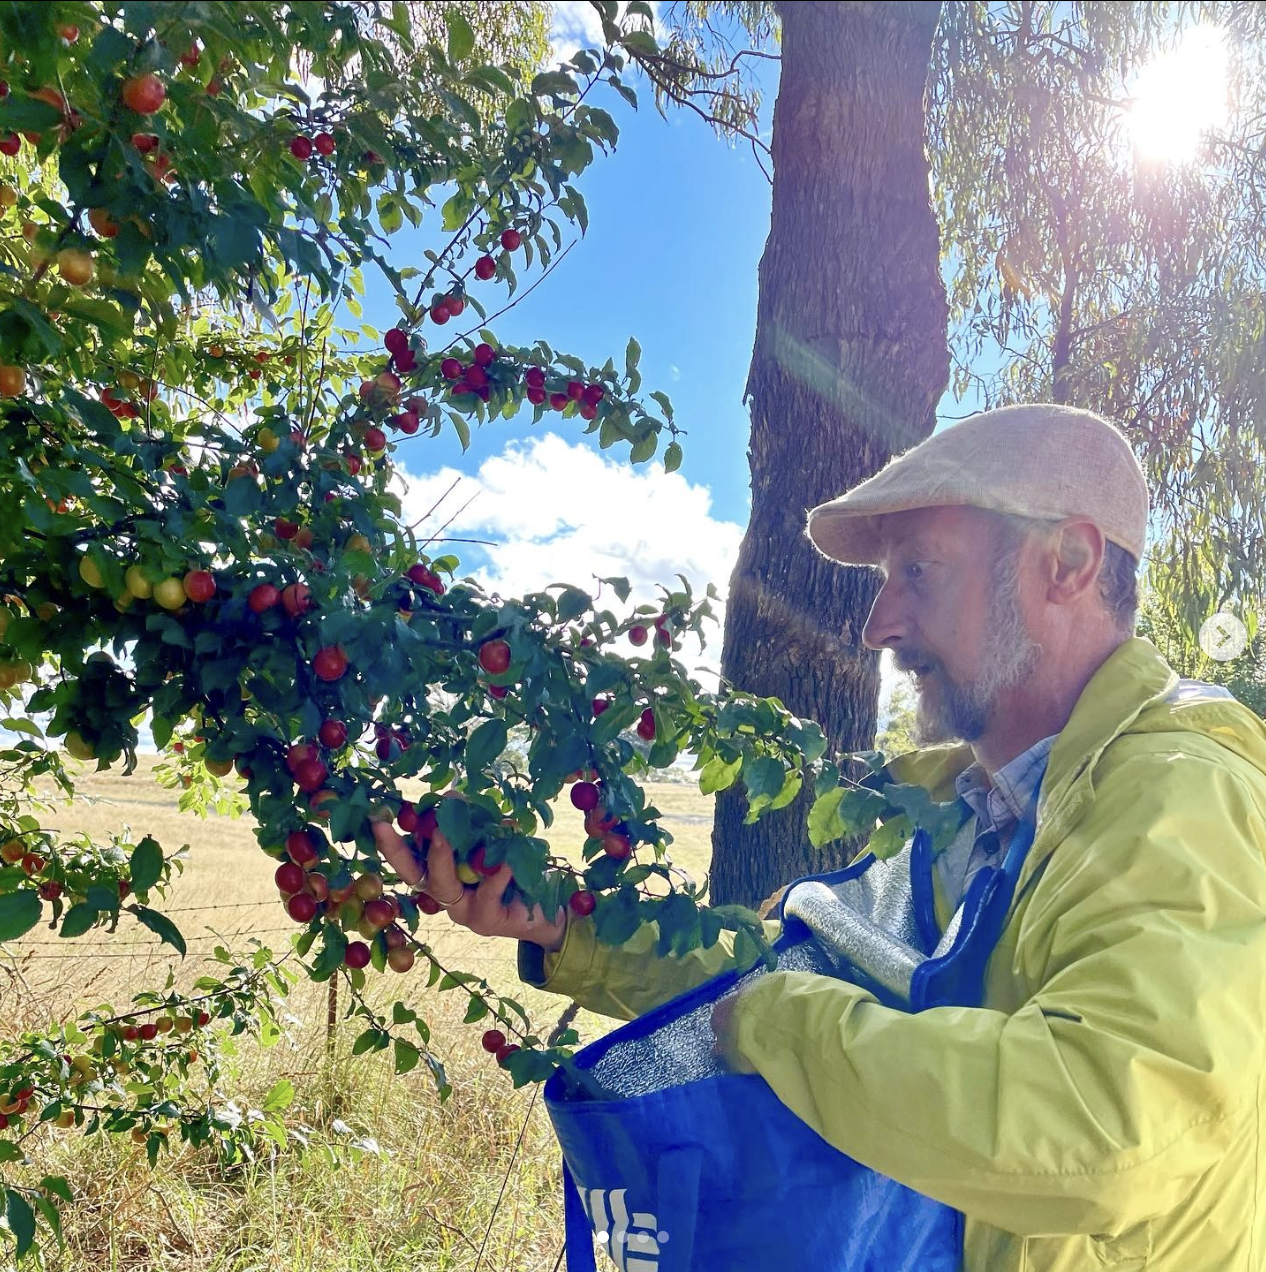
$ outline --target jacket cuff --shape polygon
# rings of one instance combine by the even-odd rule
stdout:
[[[549,952],[535,943],[520,941],[518,945],[517,968],[520,979],[529,985],[561,994],[570,994],[569,986],[574,986],[588,970],[593,960],[596,938],[591,921],[569,918],[561,948],[556,952]]]

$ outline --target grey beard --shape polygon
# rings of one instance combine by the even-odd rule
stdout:
[[[939,677],[941,693],[935,704],[916,690],[915,740],[922,746],[961,740],[969,743],[978,739],[987,728],[999,696],[1029,675],[1037,664],[1041,647],[1026,631],[1019,602],[1019,571],[1023,542],[1000,554],[993,567],[986,625],[986,639],[980,673],[972,683],[958,684],[949,679],[941,665],[932,672]]]

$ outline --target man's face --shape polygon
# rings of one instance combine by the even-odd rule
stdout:
[[[891,648],[897,668],[912,674],[917,696],[916,729],[921,744],[978,739],[990,723],[1004,693],[1030,675],[1040,652],[1025,623],[1020,578],[1023,556],[1001,520],[971,507],[916,509],[882,518],[884,584],[874,603],[863,634],[863,642],[872,649]]]

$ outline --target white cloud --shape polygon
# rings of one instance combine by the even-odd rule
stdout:
[[[599,48],[604,42],[601,20],[594,6],[587,0],[554,0],[550,33],[551,53],[554,61],[566,61],[582,48]],[[655,14],[655,31],[658,37],[662,35],[663,28],[659,18],[660,0],[652,0],[652,9]],[[628,0],[620,0],[619,8],[622,19]]]
[[[625,576],[633,587],[629,605],[658,600],[658,584],[677,587],[676,574],[685,574],[698,597],[711,581],[724,595],[743,532],[741,526],[711,516],[711,491],[656,463],[635,467],[550,433],[510,447],[483,462],[473,477],[448,468],[419,479],[405,472],[404,512],[408,524],[418,521],[440,500],[440,506],[417,530],[420,540],[457,514],[444,535],[495,541],[496,546],[483,548],[488,564],[470,572],[485,588],[511,597],[566,581],[596,593],[596,577]],[[709,625],[708,646],[701,659],[714,668],[719,661],[721,627]],[[469,560],[470,545],[436,543],[431,552],[450,550]],[[688,666],[696,661],[693,643],[681,652]],[[625,609],[608,593],[611,608],[619,615]]]

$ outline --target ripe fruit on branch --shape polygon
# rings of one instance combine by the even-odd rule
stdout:
[[[449,295],[443,302],[445,308],[451,317],[457,317],[463,312],[465,305],[465,301],[463,297],[459,295]]]
[[[485,642],[481,645],[478,656],[479,663],[485,672],[494,675],[502,674],[508,669],[511,663],[511,650],[509,644],[501,639],[494,639]]]
[[[572,786],[570,793],[570,798],[573,806],[582,811],[588,811],[597,807],[600,799],[600,794],[598,788],[594,783],[587,781],[581,781]]]
[[[346,672],[349,666],[347,655],[339,645],[325,647],[318,651],[313,660],[313,671],[318,678],[327,682],[338,681]]]
[[[290,833],[286,840],[286,850],[292,861],[302,867],[314,863],[318,858],[318,853],[309,834],[306,830],[298,830]]]
[[[596,906],[596,896],[590,891],[579,891],[571,895],[568,901],[568,906],[572,913],[579,917],[585,917],[592,913]]]
[[[180,608],[187,599],[184,586],[180,579],[171,578],[162,581],[153,587],[153,598],[165,609],[174,611]]]
[[[277,536],[283,540],[292,540],[297,534],[299,528],[298,524],[281,517],[277,517],[274,522],[274,530]]]
[[[285,761],[288,767],[293,774],[301,764],[319,759],[319,753],[315,745],[310,742],[300,742],[292,745],[288,748]]]
[[[354,885],[354,892],[360,899],[367,902],[381,897],[384,889],[383,882],[381,876],[371,873],[364,873],[357,878]]]
[[[193,570],[186,574],[183,581],[183,588],[187,598],[196,603],[204,603],[210,600],[216,590],[216,584],[214,578],[207,570]]]
[[[306,877],[305,873],[299,865],[293,862],[287,862],[280,865],[275,872],[274,878],[278,889],[284,893],[292,894],[300,892],[303,888]]]
[[[312,139],[303,135],[293,137],[289,144],[290,153],[296,158],[302,161],[310,159],[314,151],[314,144]]]
[[[565,392],[556,392],[549,395],[550,406],[557,411],[561,411],[565,410],[571,400]]]
[[[653,710],[649,707],[642,711],[636,730],[639,736],[645,740],[653,740],[656,732]]]
[[[63,249],[57,256],[58,271],[63,280],[72,286],[84,286],[93,278],[93,260],[89,253],[75,249]]]
[[[317,152],[323,156],[329,156],[333,154],[336,148],[336,139],[331,133],[325,132],[317,135],[314,142]]]
[[[519,1044],[508,1043],[500,1048],[495,1052],[497,1063],[503,1067],[511,1055],[520,1050]]]
[[[9,397],[18,396],[25,392],[26,384],[26,374],[24,368],[5,365],[0,365],[0,396]]]
[[[348,734],[346,725],[340,720],[330,718],[323,721],[319,729],[318,736],[321,744],[332,750],[340,749],[345,745]]]
[[[469,865],[476,875],[483,878],[490,877],[496,873],[502,866],[490,864],[486,861],[486,847],[481,844],[475,849],[470,858]]]
[[[319,760],[306,760],[295,768],[294,775],[296,783],[300,790],[307,794],[312,794],[322,787],[328,775],[328,771],[325,765]]]
[[[465,372],[465,383],[468,389],[478,392],[488,387],[488,378],[487,373],[483,367],[478,365],[473,365]]]
[[[391,355],[398,356],[406,352],[409,347],[408,333],[404,329],[397,327],[393,327],[384,334],[384,346]]]
[[[592,712],[595,718],[599,716],[609,708],[612,704],[610,699],[603,697],[595,697],[592,703]]]
[[[353,941],[348,944],[345,953],[344,962],[350,969],[361,969],[367,967],[371,960],[371,950],[369,945],[362,941]]]
[[[364,441],[367,449],[371,452],[380,452],[386,450],[387,440],[384,431],[374,425],[365,430]]]
[[[329,898],[330,892],[328,880],[322,875],[314,871],[305,876],[303,887],[306,892],[319,902],[324,902]]]
[[[252,589],[248,597],[248,607],[254,614],[261,614],[277,605],[281,599],[281,592],[275,585],[268,583],[262,583]]]
[[[510,228],[503,231],[500,237],[500,241],[503,248],[508,251],[516,250],[521,244],[522,240],[522,234],[516,229]]]
[[[440,369],[443,377],[449,380],[456,380],[461,377],[464,369],[461,362],[457,358],[449,357],[442,360]]]
[[[447,306],[442,298],[433,304],[430,311],[432,320],[438,325],[445,325],[449,320],[450,314]]]
[[[498,1029],[489,1029],[482,1035],[481,1045],[486,1052],[494,1054],[507,1043],[506,1035]]]
[[[146,115],[155,113],[162,105],[167,95],[165,87],[157,75],[150,73],[128,78],[122,86],[121,99],[127,108],[138,114]]]
[[[546,378],[544,370],[538,367],[530,367],[526,372],[524,378],[525,384],[530,388],[540,389],[544,387]]]
[[[394,921],[395,916],[393,908],[389,901],[381,896],[368,900],[364,908],[364,919],[371,926],[378,929],[384,928]]]
[[[102,238],[115,238],[119,231],[119,225],[110,215],[107,210],[100,208],[89,209],[88,216],[88,221],[94,231]]]
[[[412,948],[402,947],[388,949],[386,961],[391,970],[401,974],[411,970],[415,962],[415,953]]]
[[[601,402],[605,395],[605,387],[599,384],[590,384],[585,387],[583,395],[583,399],[586,404],[595,407]]]
[[[286,904],[287,912],[298,923],[308,923],[316,916],[318,908],[317,900],[305,892],[300,892],[292,896]]]
[[[281,598],[283,607],[287,614],[292,618],[298,617],[309,610],[312,605],[310,588],[304,583],[300,582],[289,585],[283,589]]]
[[[583,398],[585,385],[578,381],[573,380],[568,382],[566,390],[568,397],[574,401],[579,401]]]
[[[602,848],[607,855],[617,860],[627,859],[631,852],[631,842],[626,836],[616,831],[610,831],[602,836]]]
[[[633,626],[629,629],[628,636],[630,643],[636,646],[640,646],[645,644],[648,638],[648,629],[644,626],[639,624]]]
[[[18,155],[21,146],[21,139],[18,134],[10,132],[0,134],[0,153],[10,157]]]
[[[233,761],[230,759],[220,759],[204,758],[204,766],[210,772],[218,777],[225,777],[233,770]]]
[[[444,907],[426,892],[420,891],[413,895],[420,911],[426,915],[433,916],[443,911]]]
[[[475,276],[482,281],[486,281],[492,278],[496,271],[496,263],[493,257],[486,255],[480,257],[476,262],[474,268]]]
[[[487,367],[496,359],[496,351],[492,346],[486,343],[481,343],[476,346],[473,355],[473,359],[475,364],[481,367]]]

